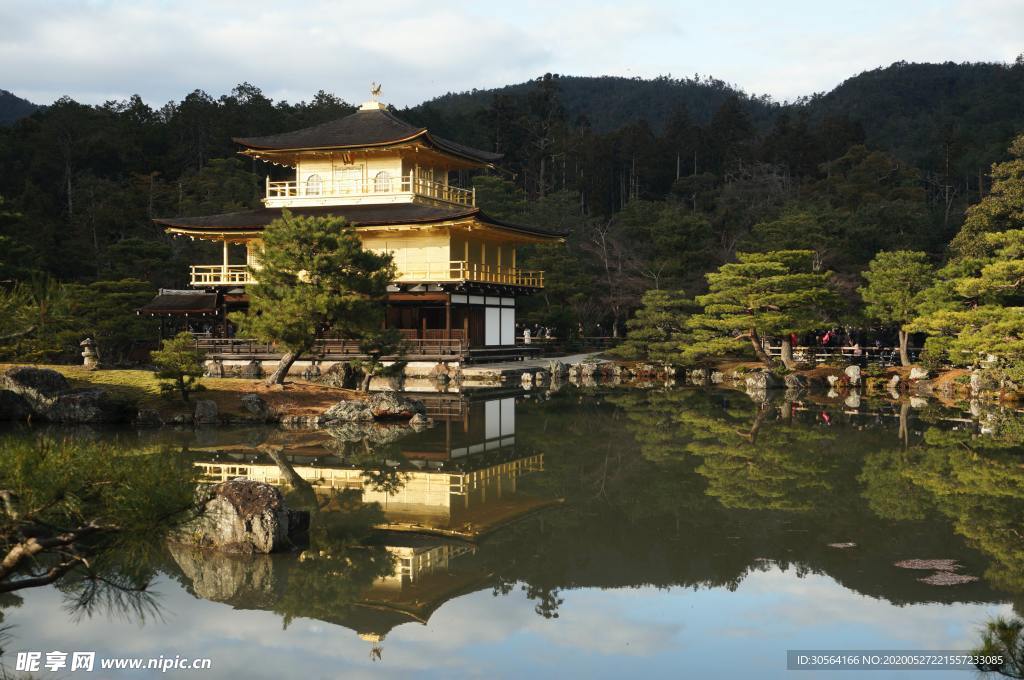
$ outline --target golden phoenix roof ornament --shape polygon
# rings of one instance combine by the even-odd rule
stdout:
[[[371,87],[370,91],[371,97],[374,102],[378,102],[380,98],[382,88],[381,84],[374,81],[371,83]]]

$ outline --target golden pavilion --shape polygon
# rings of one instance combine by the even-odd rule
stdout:
[[[563,235],[543,229],[513,224],[490,217],[477,206],[475,189],[459,186],[452,178],[495,168],[502,155],[465,146],[399,119],[380,101],[368,101],[351,115],[309,128],[263,137],[235,138],[245,156],[269,164],[262,207],[246,211],[196,217],[161,218],[154,220],[173,235],[218,242],[223,254],[220,262],[191,265],[189,290],[164,290],[139,312],[151,316],[199,318],[212,333],[206,345],[210,353],[270,354],[272,349],[229,337],[226,313],[248,308],[245,288],[258,280],[262,230],[286,209],[296,215],[340,215],[354,225],[366,249],[392,254],[398,273],[388,290],[386,326],[402,330],[409,356],[436,359],[504,358],[516,354],[516,310],[519,299],[544,288],[544,272],[520,269],[516,250],[528,245],[563,241]],[[270,179],[281,167],[290,170],[287,180]],[[348,352],[344,346],[324,346],[324,354]]]

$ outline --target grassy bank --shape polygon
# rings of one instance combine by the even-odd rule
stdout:
[[[40,368],[52,369],[63,374],[75,388],[100,387],[108,390],[111,394],[136,404],[138,408],[153,409],[166,419],[176,415],[192,413],[196,399],[208,399],[216,402],[220,414],[242,416],[248,415],[241,406],[241,397],[246,394],[258,394],[277,412],[290,415],[309,415],[318,414],[339,401],[359,397],[357,392],[312,384],[301,380],[290,380],[286,385],[267,387],[260,379],[222,378],[207,378],[200,381],[204,389],[192,395],[192,402],[186,405],[178,396],[168,397],[163,395],[160,389],[160,382],[151,371],[126,369],[103,369],[91,371],[81,366],[67,365],[35,365]],[[0,364],[1,373],[17,364]]]

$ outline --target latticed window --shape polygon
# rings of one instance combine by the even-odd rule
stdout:
[[[391,175],[386,171],[380,171],[375,175],[374,182],[374,192],[391,192]]]
[[[311,174],[306,181],[306,194],[318,196],[322,193],[322,182],[321,177],[317,174]]]

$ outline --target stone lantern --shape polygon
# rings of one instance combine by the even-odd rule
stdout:
[[[98,368],[99,360],[94,340],[91,338],[86,338],[81,342],[83,362],[84,367],[89,370],[95,370]]]

